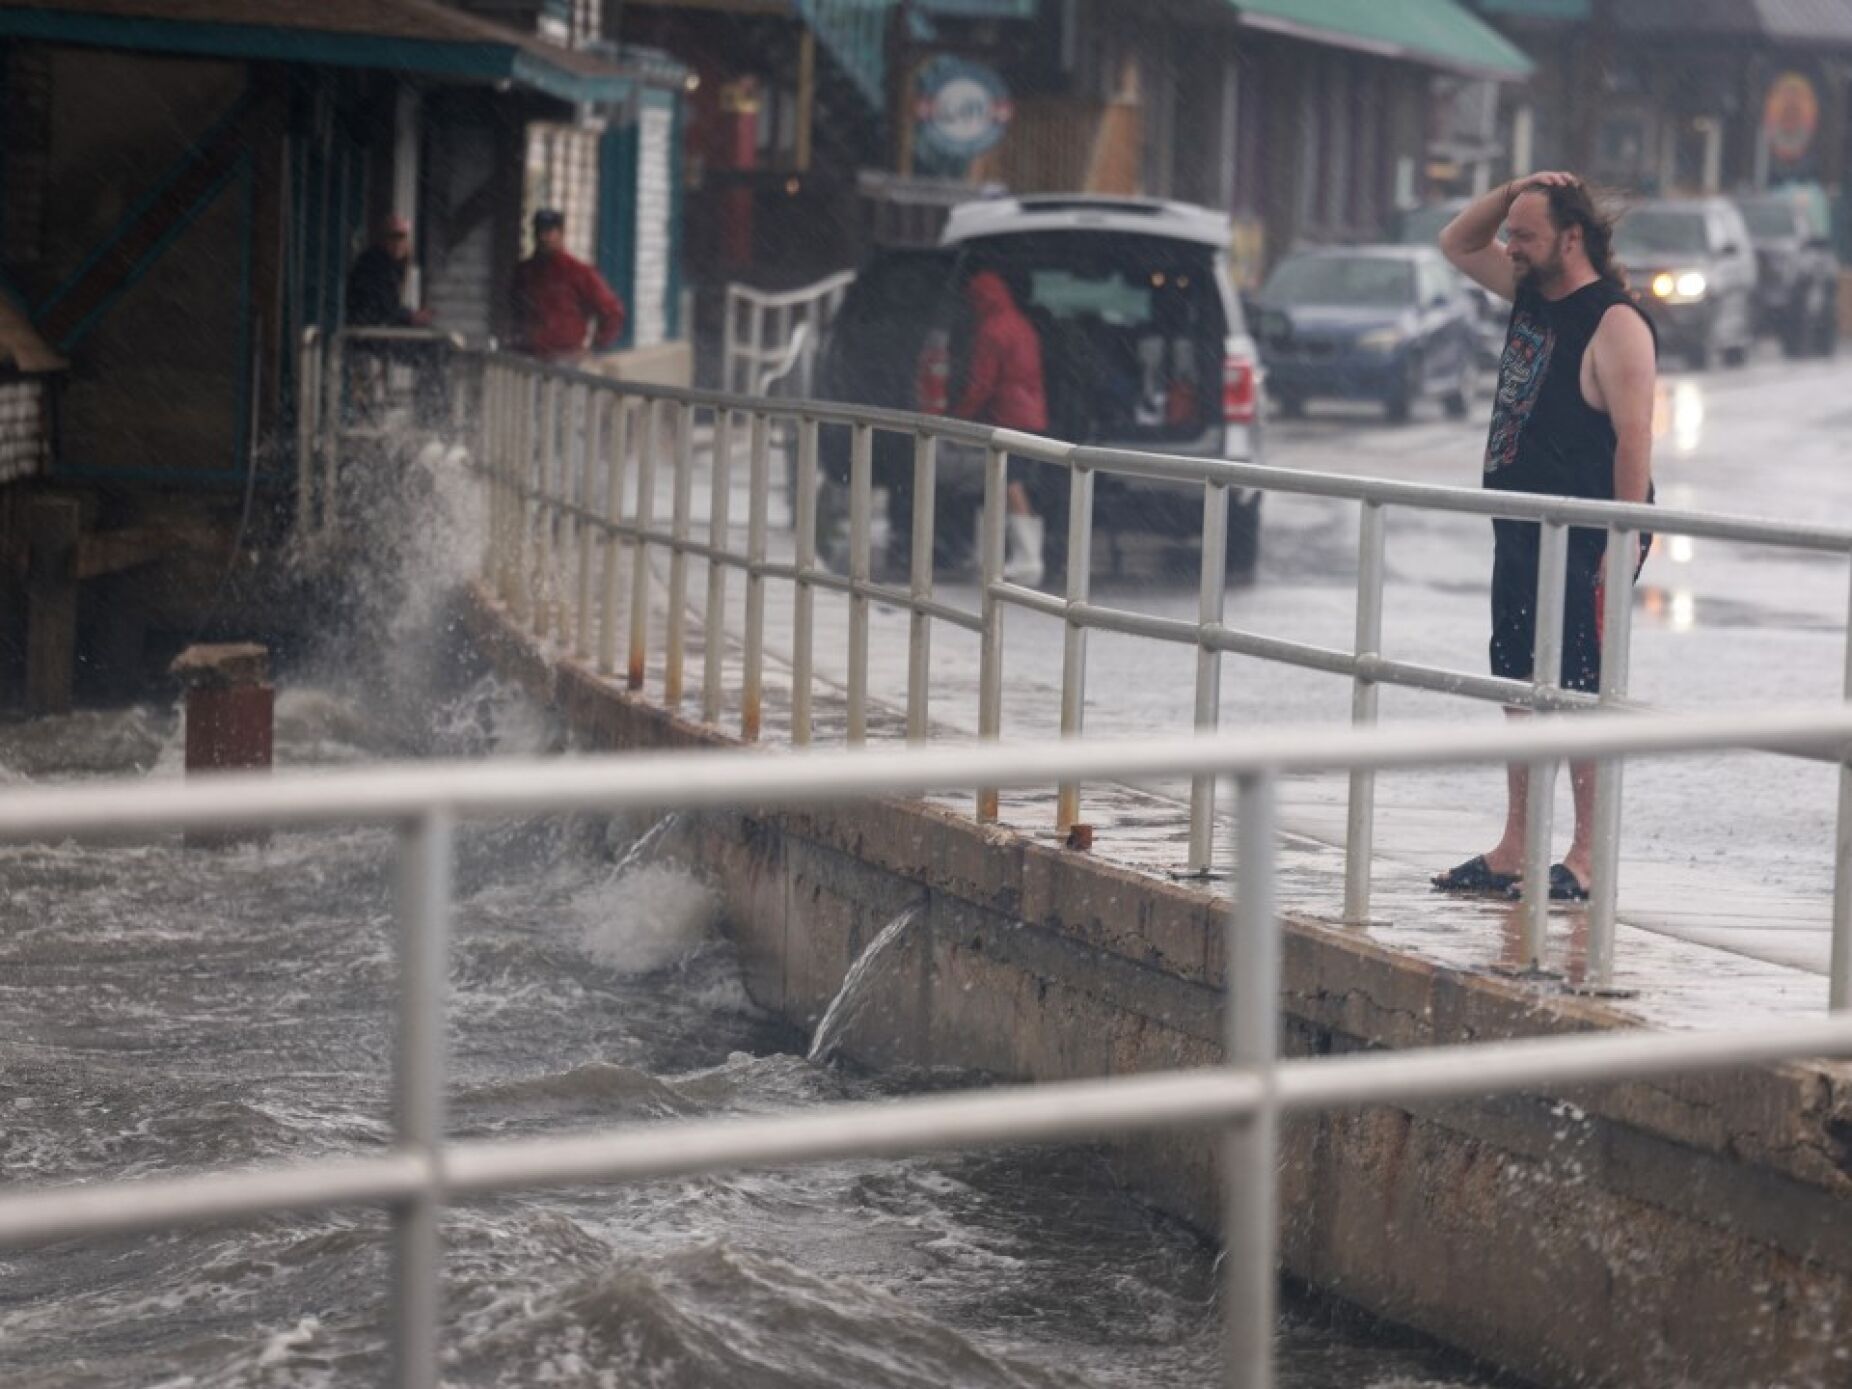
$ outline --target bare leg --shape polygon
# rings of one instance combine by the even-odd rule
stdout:
[[[1496,846],[1484,855],[1488,867],[1495,872],[1521,876],[1524,865],[1529,777],[1529,764],[1513,763],[1507,766],[1508,805],[1504,831]],[[1508,718],[1528,717],[1528,710],[1506,709]]]
[[[1026,485],[1017,481],[1011,481],[1008,485],[1006,497],[1006,510],[1009,515],[1035,515]]]
[[[1597,764],[1592,761],[1576,761],[1571,763],[1571,776],[1575,816],[1575,827],[1572,845],[1562,860],[1584,888],[1589,886],[1591,878],[1591,859]]]

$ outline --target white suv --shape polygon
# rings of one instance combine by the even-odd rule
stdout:
[[[972,202],[953,209],[938,248],[883,251],[868,262],[852,285],[821,354],[817,383],[824,398],[899,409],[940,411],[955,398],[972,327],[963,288],[979,270],[1000,273],[1040,337],[1051,435],[1070,442],[1251,462],[1260,454],[1258,358],[1228,271],[1229,221],[1221,214],[1190,205],[1139,199],[1044,195]],[[1100,475],[1096,493],[1096,526],[1195,540],[1201,527],[1201,487]],[[1040,467],[1027,478],[1046,525],[1046,568],[1054,576],[1065,566],[1066,470]],[[975,468],[941,467],[942,553],[947,554],[972,534],[963,517],[977,506]],[[1243,492],[1232,497],[1227,558],[1231,575],[1251,575],[1258,550],[1259,493]],[[899,437],[876,453],[877,482],[890,488],[890,528],[906,533],[911,454]],[[824,445],[825,463],[846,475],[845,439]]]

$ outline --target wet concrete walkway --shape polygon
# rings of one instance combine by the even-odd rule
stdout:
[[[1613,1005],[1649,1025],[1700,1028],[1824,1012],[1831,895],[1807,888],[1787,892],[1716,865],[1625,853]],[[1386,781],[1380,786],[1372,922],[1362,929],[1375,941],[1453,970],[1509,973],[1522,958],[1518,904],[1447,898],[1429,890],[1429,875],[1490,843],[1502,803],[1502,770],[1489,769]],[[1282,787],[1280,905],[1295,917],[1341,925],[1345,787],[1342,778],[1301,778]],[[1187,787],[1085,787],[1083,818],[1094,827],[1093,854],[1105,861],[1176,879],[1184,873],[1187,846]],[[1006,624],[1005,737],[1051,737],[1059,729],[1059,623],[1012,610]],[[903,738],[909,616],[877,602],[870,619],[870,742]],[[931,712],[938,735],[963,740],[976,734],[977,638],[937,623],[933,637]],[[815,620],[815,743],[829,747],[845,740],[848,603],[840,594],[818,593]],[[793,585],[773,580],[767,584],[764,740],[774,745],[788,742]],[[1137,670],[1098,657],[1090,667],[1087,727],[1103,733],[1136,732],[1146,703]],[[1559,977],[1537,981],[1542,993],[1580,987],[1587,913],[1565,905],[1553,911],[1548,962]],[[729,573],[721,728],[738,733],[745,581],[737,571]],[[698,714],[702,705],[704,564],[691,559],[687,587],[690,605],[683,714]],[[1280,673],[1283,703],[1304,719],[1346,716],[1349,682],[1323,676],[1325,707],[1303,707],[1290,691],[1306,674],[1247,664],[1241,678],[1252,683]],[[1000,811],[1004,825],[1054,842],[1053,787],[1043,792],[1006,794]],[[648,695],[660,697],[667,557],[656,555]],[[1187,689],[1188,648],[1153,653],[1149,677]],[[788,516],[781,491],[773,500],[770,545],[774,561],[792,556]],[[1808,766],[1793,773],[1807,779],[1813,814],[1831,803],[1832,769]],[[744,551],[744,458],[734,468],[733,547]],[[977,591],[970,582],[941,584],[939,599],[975,612]],[[705,539],[708,480],[704,466],[695,482],[695,534]],[[969,813],[970,790],[952,787],[933,799]],[[1217,870],[1228,867],[1230,825],[1218,831]],[[1434,716],[1462,717],[1461,702],[1434,699]],[[1567,838],[1567,787],[1560,787],[1559,844]],[[1484,719],[1496,713],[1475,704],[1463,716]],[[1653,770],[1630,768],[1630,789]],[[1830,815],[1823,852],[1830,869]],[[1040,638],[1018,634],[1039,623]],[[1226,890],[1212,877],[1202,890]]]

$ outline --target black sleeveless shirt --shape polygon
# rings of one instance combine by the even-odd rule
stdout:
[[[1518,289],[1503,353],[1484,465],[1484,486],[1493,489],[1603,499],[1614,498],[1614,465],[1617,437],[1610,417],[1587,404],[1580,385],[1583,356],[1607,310],[1619,303],[1640,311],[1623,287],[1602,278],[1556,301],[1547,300],[1530,287]]]

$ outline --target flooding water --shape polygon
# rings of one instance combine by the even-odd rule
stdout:
[[[872,1162],[510,1197],[458,1207],[446,1215],[445,1378],[452,1385],[835,1386],[1177,1386],[1215,1383],[1216,1310],[1212,1248],[1124,1195],[1100,1157],[1079,1149]],[[25,846],[0,849],[0,1166],[9,1184],[92,1181],[373,1149],[386,1142],[392,977],[389,834],[363,830],[280,834],[263,846],[188,852],[175,837],[129,847]],[[453,983],[451,1131],[472,1137],[566,1131],[617,1122],[777,1112],[972,1079],[937,1075],[871,1077],[805,1059],[809,1043],[748,1000],[710,888],[675,860],[673,828],[628,856],[644,826],[557,819],[463,829],[459,849]],[[0,1258],[0,1383],[35,1386],[313,1386],[375,1382],[384,1368],[387,1223],[379,1213],[354,1211],[205,1231],[69,1244]],[[0,728],[0,780],[39,782],[121,773],[178,778],[180,721],[172,711],[141,709]],[[1283,1383],[1308,1389],[1471,1385],[1483,1382],[1295,1308],[1282,1330]],[[372,717],[363,698],[297,689],[280,697],[278,761],[300,765],[404,753],[393,719]],[[426,752],[538,752],[556,742],[540,715],[489,683],[436,706]]]
[[[1212,1385],[1217,1380],[1214,1248],[1126,1196],[1100,1156],[1084,1148],[866,1162],[500,1197],[445,1214],[444,1381],[451,1386],[647,1386],[651,1389],[1068,1389]],[[262,845],[189,852],[176,835],[121,847],[0,846],[0,1177],[9,1185],[96,1181],[376,1150],[387,1142],[393,985],[392,836],[383,829],[279,833]],[[459,830],[450,982],[451,1134],[508,1137],[686,1117],[777,1113],[982,1079],[941,1074],[863,1075],[752,1005],[713,891],[677,854],[676,826],[553,817]],[[388,1221],[358,1210],[0,1254],[0,1384],[48,1389],[307,1389],[379,1382],[385,1369]],[[385,526],[400,542],[333,628],[342,636],[280,678],[276,759],[284,767],[391,757],[533,755],[560,749],[561,737],[537,709],[446,660],[443,598],[477,552],[474,492],[410,470],[400,473],[419,524]],[[181,724],[176,710],[144,708],[0,726],[0,785],[112,776],[181,777]],[[1468,1389],[1488,1383],[1312,1308],[1294,1307],[1280,1329],[1281,1384],[1299,1389]],[[849,1010],[881,1006],[875,960]]]

